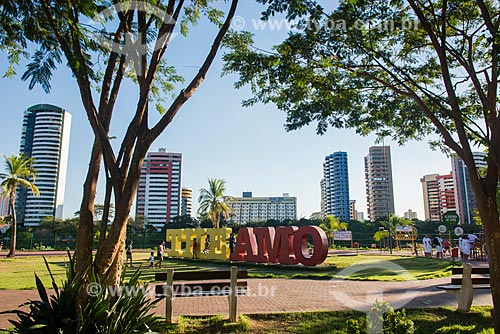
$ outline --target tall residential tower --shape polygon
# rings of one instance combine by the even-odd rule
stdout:
[[[145,159],[143,164],[137,193],[136,210],[136,216],[143,216],[145,224],[150,224],[156,227],[161,228],[175,217],[180,215],[181,195],[181,174],[182,154],[168,152],[162,147],[159,152],[149,153]]]
[[[189,188],[184,188],[183,186],[181,193],[181,216],[191,216],[192,214],[192,196],[193,190]]]
[[[324,186],[324,203],[327,215],[332,215],[342,221],[349,222],[351,217],[350,210],[349,186],[348,169],[348,158],[346,152],[336,152],[326,157],[323,164]]]
[[[16,203],[18,218],[21,224],[28,226],[38,226],[41,218],[48,216],[63,218],[63,209],[70,136],[71,120],[71,114],[59,107],[48,104],[39,104],[28,108],[24,114],[22,130],[20,152],[34,159],[33,167],[37,172],[35,184],[40,191],[40,196],[36,197],[29,191],[23,188],[19,189]]]
[[[467,167],[461,158],[452,158],[452,172],[455,188],[456,204],[458,208],[458,216],[459,214],[461,224],[469,224],[473,223],[474,210],[477,206],[476,200],[473,192]],[[473,152],[474,161],[477,168],[487,168],[486,157],[486,153],[482,152]]]
[[[391,152],[389,146],[374,146],[369,148],[369,154],[364,158],[365,168],[366,195],[367,197],[367,213],[370,221],[375,221],[380,218],[386,218],[395,212],[391,160]]]

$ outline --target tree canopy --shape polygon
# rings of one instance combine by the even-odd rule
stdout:
[[[286,130],[294,130],[312,123],[316,124],[318,133],[322,134],[329,128],[351,128],[361,135],[375,133],[380,137],[389,137],[401,144],[409,140],[421,140],[433,134],[432,145],[459,156],[467,166],[471,183],[485,230],[490,268],[500,268],[500,225],[497,201],[500,161],[500,118],[498,94],[500,37],[500,3],[492,0],[341,0],[333,10],[326,9],[327,1],[305,0],[256,0],[268,6],[262,19],[270,19],[278,13],[284,13],[288,19],[295,21],[296,27],[285,40],[271,50],[265,51],[254,45],[252,34],[246,32],[234,33],[227,38],[227,45],[232,49],[224,56],[226,73],[237,73],[239,77],[235,87],[250,86],[253,96],[243,104],[271,103],[287,114]],[[494,316],[496,333],[500,333],[500,272],[491,269],[493,301],[497,311]],[[487,172],[481,176],[474,162],[473,146],[487,151]]]

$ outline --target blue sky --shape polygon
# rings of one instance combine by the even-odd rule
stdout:
[[[197,93],[184,107],[164,133],[153,145],[152,151],[164,146],[169,151],[183,153],[182,186],[193,188],[195,209],[199,188],[206,187],[208,178],[222,178],[226,180],[229,195],[240,196],[242,191],[252,191],[257,196],[279,196],[286,192],[298,199],[298,217],[307,217],[320,209],[320,182],[324,157],[336,151],[348,151],[351,199],[357,200],[357,210],[366,212],[365,185],[363,165],[363,157],[367,155],[369,146],[375,145],[375,136],[361,137],[350,130],[339,130],[331,129],[323,136],[316,135],[314,125],[289,133],[284,130],[285,115],[271,105],[257,105],[250,108],[241,108],[241,101],[251,96],[248,89],[234,90],[233,85],[236,78],[232,76],[221,77],[222,62],[220,55]],[[93,136],[80,100],[76,84],[64,64],[54,75],[51,93],[47,95],[38,87],[30,91],[27,83],[19,80],[24,68],[18,67],[19,76],[13,79],[0,78],[3,129],[0,144],[0,153],[8,155],[18,152],[23,111],[32,104],[51,103],[64,108],[73,114],[64,215],[69,218],[79,207]],[[424,174],[439,173],[449,173],[451,166],[450,160],[443,154],[431,150],[426,142],[411,142],[403,147],[386,141],[391,147],[396,211],[399,215],[411,208],[423,219],[423,203],[421,186],[419,180]],[[167,58],[188,80],[195,72],[210,46],[216,30],[209,25],[201,24],[193,30],[188,38],[177,37],[173,42]],[[128,82],[121,90],[110,135],[117,137],[113,145],[118,146],[136,104],[137,89]],[[256,35],[256,45],[266,49],[286,36],[285,28],[279,31],[269,29],[262,31],[253,31]],[[237,14],[245,20],[247,29],[253,30],[252,20],[257,20],[262,7],[243,0]],[[102,202],[104,189],[101,184],[98,190],[98,202]],[[0,60],[0,70],[5,71],[6,63],[4,55]]]

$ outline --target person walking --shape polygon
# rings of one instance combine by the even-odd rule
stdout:
[[[234,251],[235,246],[235,242],[236,242],[234,233],[232,233],[230,234],[229,243],[230,253],[232,254]]]
[[[129,241],[128,245],[126,247],[126,262],[129,262],[129,267],[131,268],[133,267],[132,258],[132,251],[133,251],[132,247],[133,241]]]
[[[424,248],[424,253],[426,258],[431,258],[432,256],[432,242],[429,236],[429,235],[426,234],[422,240]]]
[[[164,241],[163,241],[159,243],[157,252],[158,260],[157,267],[160,269],[163,261],[164,251]]]
[[[192,259],[196,259],[198,258],[197,256],[197,252],[198,246],[197,239],[195,238],[194,237],[192,246],[193,250]]]

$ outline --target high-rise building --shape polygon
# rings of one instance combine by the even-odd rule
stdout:
[[[181,216],[191,216],[192,212],[192,193],[193,193],[192,189],[183,187],[181,193]]]
[[[136,210],[136,218],[143,215],[145,224],[150,224],[156,227],[161,227],[165,224],[171,221],[174,217],[179,216],[181,205],[181,176],[182,154],[168,152],[163,147],[157,152],[149,153],[145,159],[141,170],[141,174],[137,193]]]
[[[356,200],[350,200],[350,219],[353,220],[357,220],[356,202]]]
[[[282,197],[253,197],[252,192],[244,192],[242,197],[233,197],[229,203],[234,211],[231,214],[231,223],[246,224],[252,222],[265,222],[268,220],[275,220],[279,221],[288,220],[296,220],[297,216],[297,201],[296,197],[290,197],[288,193],[284,193]]]
[[[431,174],[425,176],[421,179],[424,203],[424,208],[425,218],[427,221],[440,222],[442,219],[444,214],[451,211],[456,212],[455,195],[455,188],[452,174],[441,175],[437,174]]]
[[[473,192],[467,167],[462,159],[453,157],[452,160],[452,173],[455,187],[456,205],[457,206],[461,224],[468,224],[473,223],[474,210],[477,206],[476,200]],[[487,168],[486,153],[482,152],[473,152],[474,161],[477,168]]]
[[[48,104],[39,104],[28,108],[24,114],[22,130],[20,152],[33,159],[33,167],[37,172],[35,183],[40,192],[40,196],[35,196],[25,188],[19,188],[16,204],[18,218],[20,223],[26,226],[38,226],[41,218],[48,216],[63,218],[63,209],[68,158],[71,122],[71,114],[59,107]]]
[[[346,152],[336,152],[326,157],[323,166],[323,170],[325,182],[325,199],[326,215],[332,215],[342,221],[348,222],[350,219],[349,184],[348,171],[348,158]]]
[[[429,175],[425,175],[421,180],[424,203],[424,213],[426,221],[432,221],[437,222],[441,221],[440,191],[439,182],[438,180],[439,174],[431,174]]]
[[[375,221],[380,218],[387,218],[390,214],[394,214],[395,210],[394,201],[392,171],[390,146],[374,146],[369,148],[369,154],[364,158],[365,168],[366,193],[367,199],[367,213],[370,221]]]
[[[446,213],[451,211],[456,212],[456,202],[455,189],[453,177],[451,173],[444,175],[439,175],[437,178],[439,186],[439,191],[440,207],[441,217]]]
[[[412,220],[417,219],[417,212],[415,212],[411,209],[407,209],[409,210],[406,212],[404,212],[404,218],[407,219]]]

